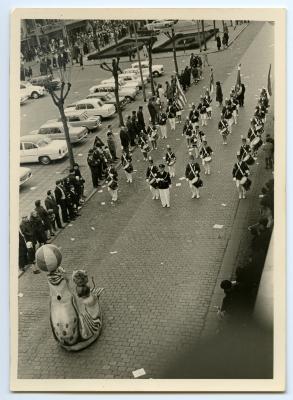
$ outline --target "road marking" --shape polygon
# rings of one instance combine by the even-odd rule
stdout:
[[[136,378],[137,378],[146,374],[145,370],[142,368],[134,371],[132,371],[132,373],[135,379]]]
[[[222,229],[224,225],[216,224],[212,227],[215,229]]]

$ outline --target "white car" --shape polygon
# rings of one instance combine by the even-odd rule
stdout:
[[[22,167],[20,167],[19,174],[19,186],[21,186],[26,182],[32,177],[32,173],[30,168]]]
[[[119,77],[118,81],[120,86],[125,87],[134,88],[138,94],[139,91],[139,82],[137,81],[127,81],[125,80],[121,77]],[[107,84],[109,83],[114,84],[115,82],[114,77],[111,77],[111,78],[104,80],[101,81],[101,84]]]
[[[38,162],[44,165],[48,165],[52,160],[56,160],[64,158],[67,155],[68,151],[67,145],[65,141],[56,140],[52,140],[47,137],[41,137],[38,135],[28,135],[20,137],[20,163],[25,163]]]
[[[102,92],[107,92],[114,93],[115,91],[115,85],[113,82],[109,82],[105,84],[101,84],[93,86],[89,89],[90,94]],[[119,85],[118,89],[119,91],[119,96],[125,97],[126,99],[130,101],[135,100],[135,99],[137,92],[133,87],[127,87]]]
[[[25,81],[21,81],[20,86],[21,89],[25,89],[29,97],[32,98],[36,99],[44,95],[46,91],[44,87],[42,86],[37,86],[33,85],[29,82]]]
[[[153,76],[160,76],[164,74],[164,69],[163,65],[159,65],[155,64],[157,65],[152,65],[152,72]],[[149,72],[149,62],[147,61],[142,61],[141,64],[142,70],[147,69]],[[137,62],[130,65],[133,66],[131,67],[139,70],[139,63]]]
[[[149,30],[153,30],[165,28],[171,27],[174,23],[172,20],[155,20],[145,25],[145,28]]]
[[[28,96],[26,91],[22,92],[24,91],[21,91],[20,96],[20,105],[24,104],[29,98],[29,96]]]
[[[93,99],[84,99],[79,101],[75,103],[75,110],[79,110],[86,111],[86,112],[89,118],[90,117],[97,116],[103,119],[111,117],[115,114],[116,110],[114,105],[108,104],[104,104],[100,99],[96,98],[91,98]]]
[[[128,68],[123,70],[123,74],[135,73],[136,74],[140,77],[140,75],[139,68]],[[142,68],[142,74],[145,79],[146,77],[149,82],[150,78],[149,70],[145,68]]]
[[[123,73],[118,76],[119,79],[123,78],[122,79],[127,83],[132,82],[138,84],[140,89],[142,88],[142,83],[141,79],[140,74],[134,73]],[[148,81],[148,79],[147,78],[143,76],[143,81],[144,85],[147,85]]]

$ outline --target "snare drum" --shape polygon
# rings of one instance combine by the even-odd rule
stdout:
[[[198,180],[199,178],[198,177],[194,177],[190,182],[193,184],[195,184]]]
[[[253,165],[255,162],[254,158],[250,155],[249,156],[247,160],[243,160],[249,165]]]
[[[243,185],[244,185],[248,178],[245,176],[243,176],[240,181],[240,184]]]
[[[212,158],[211,156],[208,156],[204,158],[204,162],[206,163],[211,162]]]
[[[255,137],[251,142],[251,146],[254,147],[259,143],[260,139],[260,137]]]
[[[250,154],[246,154],[246,155],[243,159],[244,162],[247,162],[249,160],[250,156]]]

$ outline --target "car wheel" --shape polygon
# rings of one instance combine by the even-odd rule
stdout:
[[[39,96],[38,92],[34,91],[33,93],[32,91],[31,97],[35,99],[38,99],[39,97]]]
[[[50,164],[51,160],[48,156],[43,156],[39,158],[39,162],[43,165],[47,165]]]
[[[153,74],[154,77],[159,77],[159,75],[158,71],[154,71]]]

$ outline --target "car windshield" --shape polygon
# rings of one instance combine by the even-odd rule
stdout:
[[[37,144],[40,148],[41,147],[47,146],[50,142],[51,144],[51,139],[47,138],[45,139],[43,139],[37,142]]]

